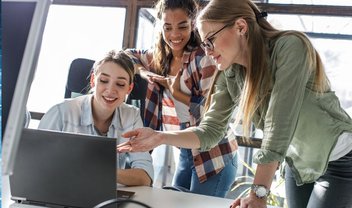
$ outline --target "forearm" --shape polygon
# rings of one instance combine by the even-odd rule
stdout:
[[[266,164],[258,164],[257,167],[253,183],[259,185],[263,185],[270,189],[272,181],[278,166],[278,161],[274,161]]]
[[[144,50],[134,49],[130,48],[132,49],[126,49],[125,51],[131,59],[133,63],[135,71],[135,74],[139,74],[144,78],[141,73],[143,73],[142,70],[147,71],[147,72],[150,71],[149,64],[151,63],[147,60],[150,60],[152,57],[152,52],[148,50]]]
[[[145,68],[144,66],[139,64],[135,64],[135,67],[136,73],[140,74],[140,75],[143,79],[148,80],[150,76],[156,76],[158,75],[154,73]]]
[[[187,130],[184,130],[180,131],[176,131],[160,132],[163,142],[161,143],[184,148],[194,149],[200,147],[200,141],[197,135],[191,131]]]
[[[180,131],[156,131],[150,128],[141,128],[130,131],[122,134],[122,137],[126,138],[130,138],[130,140],[124,143],[117,145],[117,151],[121,153],[126,152],[145,152],[150,150],[162,144],[164,144],[191,149],[200,148],[200,141],[197,135],[191,131],[192,127],[188,128],[188,129]]]
[[[140,76],[144,79],[148,79],[147,75],[148,73],[148,72],[143,66],[139,64],[135,64],[136,73],[140,74]]]
[[[128,186],[150,186],[152,181],[148,174],[142,169],[132,168],[134,169],[118,169],[117,174],[117,183],[119,183]]]

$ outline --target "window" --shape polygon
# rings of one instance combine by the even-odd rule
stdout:
[[[27,105],[29,111],[41,112],[44,113],[52,106],[63,101],[69,66],[74,59],[79,58],[87,58],[95,60],[103,54],[112,49],[121,49],[122,45],[126,12],[126,8],[112,7],[81,6],[59,5],[52,4],[50,8],[43,39],[42,46],[35,77],[33,81]]]
[[[138,18],[137,38],[136,47],[138,49],[149,49],[153,47],[154,39],[156,38],[156,34],[157,30],[155,26],[156,24],[156,14],[155,9],[149,8],[141,8],[139,9]]]
[[[287,4],[304,4],[321,5],[333,5],[348,6],[352,6],[352,2],[349,0],[333,0],[335,1],[327,0],[268,0],[268,3],[272,3]]]
[[[350,67],[352,64],[352,51],[350,50],[352,47],[352,17],[315,16],[307,15],[292,15],[270,14],[269,12],[268,21],[280,29],[292,29],[302,31],[307,33],[321,57],[325,67],[325,69],[330,80],[332,88],[336,93],[340,100],[342,107],[346,109],[352,108],[352,84],[350,80],[352,76],[352,71]]]

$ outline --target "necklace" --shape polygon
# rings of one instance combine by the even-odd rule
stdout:
[[[108,131],[104,132],[101,132],[94,124],[94,128],[98,134],[98,135],[103,136],[107,136]]]

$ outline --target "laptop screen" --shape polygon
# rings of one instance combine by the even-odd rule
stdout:
[[[13,200],[42,205],[50,207],[55,205],[55,207],[93,207],[98,204],[109,199],[116,198],[116,142],[114,139],[96,136],[49,131],[30,129],[24,129],[22,133],[13,173],[10,177],[11,194]]]

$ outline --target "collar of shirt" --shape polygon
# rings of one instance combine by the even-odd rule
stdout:
[[[83,103],[81,107],[82,108],[82,112],[86,112],[81,114],[81,125],[87,126],[92,125],[92,127],[94,123],[93,118],[92,107],[92,103],[93,95],[89,95],[91,96],[88,96],[84,99],[89,99],[84,102]],[[119,123],[120,123],[119,114],[118,108],[116,108],[114,114],[111,124],[109,128],[109,129],[112,127],[117,128],[119,127],[115,125]]]

